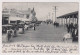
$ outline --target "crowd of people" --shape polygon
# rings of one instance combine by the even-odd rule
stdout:
[[[17,37],[18,32],[21,34],[24,34],[26,29],[27,30],[29,30],[24,28],[26,28],[25,25],[27,24],[23,23],[25,24],[16,24],[18,25],[14,24],[10,26],[6,27],[5,26],[2,30],[2,32],[8,34],[6,35],[7,37],[7,41],[10,42],[11,42],[13,37]],[[37,23],[32,23],[28,25],[28,28],[33,28],[35,32],[36,29],[36,26],[40,26],[38,25],[42,22],[35,22]],[[32,24],[32,25],[31,26],[31,24]],[[6,30],[6,31],[5,32],[5,30]],[[19,32],[19,31],[20,31],[21,32]]]
[[[78,24],[76,24],[70,23],[72,24],[68,24],[66,25],[67,29],[67,32],[71,34],[72,40],[73,41],[78,41]]]
[[[7,41],[10,41],[11,42],[13,37],[16,37],[17,35],[17,31],[18,29],[16,25],[14,25],[6,29],[7,30],[6,35],[7,33]]]
[[[57,27],[59,27],[59,23],[55,21],[53,25]]]
[[[19,28],[22,28],[22,33],[24,33],[25,30],[24,28],[25,28],[25,26],[26,24],[23,25],[15,25],[16,24],[12,25],[12,27],[8,28],[4,27],[3,30],[8,30],[6,31],[7,32],[7,39],[8,39],[8,41],[11,41],[12,40],[12,37],[16,37],[17,36],[17,32],[19,30]],[[69,36],[71,35],[73,43],[74,41],[78,41],[78,24],[73,24],[74,23],[66,24],[66,28],[67,28],[67,34],[65,36],[68,36],[68,38],[70,38]],[[37,29],[35,28],[37,26],[37,24],[40,24],[41,22],[38,22],[38,23],[33,23],[34,25],[33,26],[34,31]],[[56,22],[54,22],[54,26],[56,26],[56,27],[59,26],[59,23]],[[65,37],[66,39],[67,37]],[[63,40],[64,40],[64,37]],[[46,22],[45,22],[46,23]],[[57,25],[57,26],[56,25]]]

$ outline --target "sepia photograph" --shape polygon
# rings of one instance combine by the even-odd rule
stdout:
[[[78,29],[79,24],[78,26],[79,10],[79,3],[77,2],[3,2],[2,5],[2,46],[3,44],[2,48],[2,52],[4,53],[11,52],[15,53],[19,52],[23,53],[32,52],[38,52],[38,53],[42,52],[47,53],[45,52],[50,53],[78,53],[78,43],[79,39],[77,38],[79,38],[78,33],[79,32]],[[25,51],[23,51],[23,50],[25,46]],[[64,50],[61,50],[63,46]],[[6,48],[8,49],[10,50],[6,50]],[[57,50],[54,49],[56,48]],[[71,49],[68,49],[69,48]],[[18,50],[15,50],[16,49]]]

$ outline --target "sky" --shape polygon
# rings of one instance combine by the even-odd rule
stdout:
[[[2,8],[6,8],[10,9],[13,8],[19,10],[28,10],[26,9],[31,8],[32,10],[33,6],[36,13],[36,18],[37,16],[38,20],[42,20],[51,19],[55,20],[55,14],[54,10],[55,12],[54,6],[58,7],[56,9],[56,17],[66,14],[71,12],[78,11],[79,7],[79,5],[76,1],[76,3],[74,2],[70,3],[72,2],[5,2],[2,4]],[[53,14],[52,15],[52,13],[53,13]]]

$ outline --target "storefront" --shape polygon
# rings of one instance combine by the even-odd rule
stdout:
[[[3,16],[2,14],[2,25],[8,24],[9,22],[9,15],[4,14]]]

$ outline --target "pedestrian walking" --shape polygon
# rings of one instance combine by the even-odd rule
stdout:
[[[73,23],[71,23],[70,26],[70,32],[72,33],[74,26],[73,28]]]
[[[66,25],[67,29],[68,34],[70,31],[70,24],[68,24]]]
[[[14,32],[14,37],[18,36],[17,35],[17,29],[15,27]]]
[[[35,23],[34,26],[34,30],[36,30],[35,27]]]
[[[72,33],[72,39],[73,37],[72,41],[75,42],[73,41],[78,41],[78,30],[79,29],[75,28]]]
[[[7,35],[8,41],[12,41],[13,35],[13,31],[10,27],[10,30],[7,30]]]
[[[24,33],[24,26],[22,29],[22,33]]]

